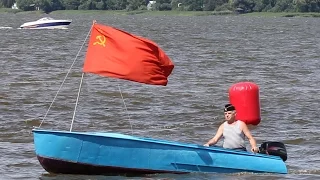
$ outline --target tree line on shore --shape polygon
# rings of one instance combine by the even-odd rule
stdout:
[[[19,9],[25,11],[42,10],[47,13],[58,10],[125,10],[129,11],[140,10],[147,10],[170,11],[172,10],[181,11],[238,11],[246,13],[255,12],[320,12],[320,0],[158,0],[154,1],[144,0],[0,0],[0,8],[11,8],[14,3],[16,3]]]

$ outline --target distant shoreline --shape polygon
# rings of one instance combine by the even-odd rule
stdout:
[[[235,12],[229,11],[148,11],[146,10],[136,11],[114,10],[57,10],[59,11],[54,11],[48,14],[103,14],[126,15],[140,15],[153,16],[151,15],[159,16],[163,15],[164,16],[201,16],[224,15],[234,15],[260,17],[320,17],[320,13],[309,13],[281,12],[277,13],[271,12],[257,12],[241,14],[236,14]],[[46,14],[42,11],[26,11],[16,10],[8,8],[0,8],[0,13],[26,14]]]

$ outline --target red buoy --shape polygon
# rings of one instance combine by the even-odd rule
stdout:
[[[242,82],[232,85],[229,89],[229,99],[230,103],[234,105],[236,109],[237,114],[236,115],[236,119],[244,122],[247,124],[257,125],[259,124],[261,119],[260,114],[260,110],[259,91],[259,87],[255,84],[251,82]]]

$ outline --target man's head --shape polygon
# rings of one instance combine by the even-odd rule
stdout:
[[[234,119],[235,121],[236,111],[235,107],[231,104],[226,104],[224,110],[224,112],[225,120],[230,121],[234,121]]]

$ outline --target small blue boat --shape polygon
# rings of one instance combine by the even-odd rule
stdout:
[[[287,173],[287,169],[284,162],[286,159],[286,152],[283,144],[276,142],[268,142],[263,144],[260,150],[265,154],[259,154],[243,151],[226,149],[219,147],[207,147],[200,145],[171,141],[127,135],[123,134],[106,132],[73,132],[72,129],[82,84],[85,73],[92,73],[104,76],[153,85],[167,85],[167,78],[171,73],[174,66],[169,57],[153,42],[144,38],[136,36],[115,28],[97,24],[94,21],[92,28],[82,75],[71,125],[70,131],[61,131],[41,129],[41,125],[45,119],[64,82],[62,84],[48,110],[39,126],[33,129],[35,153],[40,163],[45,170],[52,173],[80,174],[95,175],[122,174],[178,173],[202,172],[225,173],[250,172],[261,173]],[[67,78],[72,66],[66,76]]]
[[[248,172],[261,173],[287,173],[287,169],[285,163],[280,157],[276,156],[261,154],[255,154],[250,152],[234,150],[230,150],[218,147],[207,147],[200,145],[183,143],[149,138],[137,137],[129,135],[114,133],[77,132],[57,131],[34,129],[34,143],[38,159],[45,170],[52,173],[109,175],[107,174],[138,174],[161,173],[178,173],[203,172],[226,173]]]

